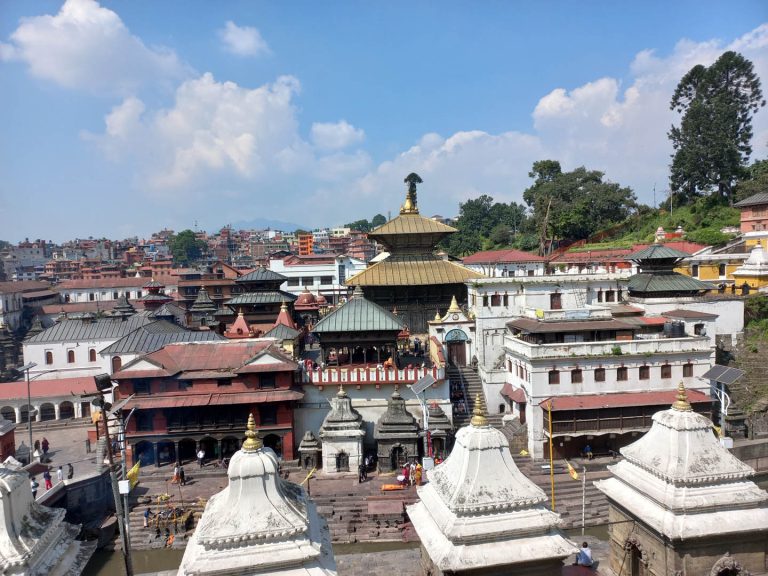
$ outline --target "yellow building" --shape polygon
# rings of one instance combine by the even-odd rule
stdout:
[[[748,258],[743,265],[733,272],[733,276],[736,284],[740,287],[746,283],[750,289],[759,290],[768,287],[768,256],[761,243],[756,245],[752,248]]]

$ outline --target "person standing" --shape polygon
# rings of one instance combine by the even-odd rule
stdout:
[[[39,486],[39,483],[37,482],[35,477],[33,477],[30,482],[30,484],[33,500],[35,500]]]
[[[197,457],[199,464],[199,468],[203,468],[204,464],[205,452],[201,447],[197,453]]]
[[[46,490],[50,490],[52,487],[52,478],[50,472],[46,469],[43,475]]]
[[[43,456],[46,457],[49,450],[50,445],[48,440],[46,439],[48,438],[43,437],[41,444],[43,452]]]
[[[68,480],[73,478],[74,474],[74,470],[73,467],[71,463],[68,463],[67,478]]]
[[[144,528],[148,528],[149,522],[149,517],[153,515],[152,511],[150,507],[146,508],[143,514],[143,526]]]
[[[56,473],[57,475],[57,483],[59,483],[63,482],[64,476],[62,466],[59,466]]]
[[[185,486],[186,482],[184,469],[182,465],[179,465],[179,469],[178,471],[180,483],[180,485]]]
[[[179,468],[179,463],[177,462],[174,468],[173,472],[172,483],[180,483]]]

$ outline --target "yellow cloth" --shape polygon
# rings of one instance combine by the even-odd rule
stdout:
[[[139,477],[140,462],[137,462],[126,474],[127,479],[130,481],[130,485],[131,489],[138,483]]]
[[[522,449],[519,453],[519,455],[524,456],[530,455],[529,454],[529,453],[526,449]]]
[[[574,480],[578,480],[579,479],[579,475],[575,468],[566,460],[566,462],[568,469],[569,474]]]

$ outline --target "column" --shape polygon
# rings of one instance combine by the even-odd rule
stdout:
[[[223,440],[220,439],[216,440],[215,451],[215,458],[218,460],[222,458],[222,441]]]
[[[15,415],[15,419],[16,423],[21,423],[21,409],[19,406],[15,406],[14,409]]]
[[[60,406],[58,403],[54,403],[55,420],[60,420]]]
[[[38,405],[33,407],[36,411],[35,421],[38,422],[42,421],[41,412],[40,406]]]
[[[174,450],[175,460],[180,463],[182,461],[181,460],[179,452],[179,444],[178,440],[173,442],[174,446]]]
[[[78,402],[74,402],[74,414],[75,418],[82,418],[82,402],[76,401]]]
[[[157,442],[153,443],[154,461],[155,466],[158,467],[160,466],[159,459],[159,447]]]

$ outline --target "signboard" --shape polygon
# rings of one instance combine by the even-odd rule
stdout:
[[[424,471],[431,470],[435,468],[434,458],[425,456],[422,460],[422,464],[423,468]]]
[[[119,493],[125,495],[130,493],[130,480],[119,480],[118,483]]]
[[[411,384],[411,389],[413,393],[418,395],[437,382],[431,374],[427,374],[412,385]]]

